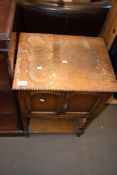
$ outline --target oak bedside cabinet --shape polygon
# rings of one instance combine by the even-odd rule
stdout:
[[[100,37],[69,36],[49,34],[41,34],[21,33],[20,35],[15,73],[13,83],[13,90],[17,91],[25,134],[34,133],[77,133],[79,137],[84,131],[84,130],[96,116],[98,116],[105,106],[106,102],[112,94],[113,92],[117,92],[117,82],[111,63],[108,53],[107,47],[109,48],[116,35],[114,31],[109,37],[106,44],[104,39]],[[111,26],[113,29],[117,29],[117,25],[114,19],[117,14],[117,4],[115,1],[114,8],[110,13],[108,21],[110,23],[110,18],[114,17],[113,22]],[[107,38],[105,32],[104,38]]]

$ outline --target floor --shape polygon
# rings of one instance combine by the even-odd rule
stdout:
[[[0,175],[60,175],[117,175],[117,105],[111,105],[102,113],[100,117],[95,120],[86,131],[84,135],[79,138],[74,135],[53,135],[43,135],[43,134],[36,136],[32,136],[28,138],[23,137],[15,138],[0,138]]]

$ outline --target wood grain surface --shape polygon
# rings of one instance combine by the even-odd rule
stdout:
[[[43,34],[36,34],[22,33],[20,36],[18,53],[17,57],[17,61],[13,85],[13,89],[17,89],[22,90],[22,89],[33,90],[51,90],[72,91],[86,91],[117,92],[117,81],[115,77],[107,50],[103,39],[95,37],[70,36],[61,35]]]

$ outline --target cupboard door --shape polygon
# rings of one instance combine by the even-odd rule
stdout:
[[[88,114],[90,113],[93,106],[96,102],[99,97],[98,98],[98,94],[93,93],[89,94],[91,93],[87,94],[89,93],[81,93],[73,92],[75,93],[70,92],[72,93],[67,93],[65,101],[64,108],[65,114]]]
[[[62,102],[63,104],[63,98],[62,93],[56,92],[32,92],[25,95],[26,99],[27,109],[33,113],[36,114],[36,113],[39,114],[60,114],[61,108],[63,106]]]

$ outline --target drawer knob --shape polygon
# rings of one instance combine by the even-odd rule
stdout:
[[[41,102],[45,102],[45,100],[41,98],[40,101]]]
[[[87,120],[86,118],[83,118],[83,122],[84,124],[88,121]]]
[[[67,109],[68,105],[66,104],[65,103],[64,108]]]

